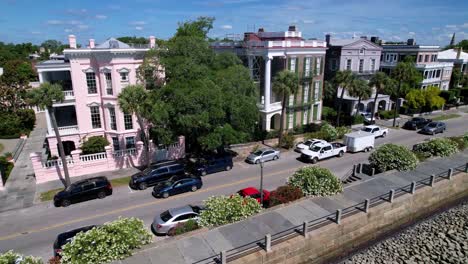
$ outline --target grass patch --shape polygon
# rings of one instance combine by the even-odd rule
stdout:
[[[47,201],[53,200],[54,195],[60,191],[64,190],[62,189],[64,188],[57,188],[59,189],[55,189],[44,192],[40,194],[40,199],[42,202]]]
[[[4,149],[3,143],[2,145],[0,142],[0,151],[1,153]]]
[[[129,182],[130,182],[131,176],[128,176],[126,177],[114,179],[111,179],[110,181],[112,186],[114,187],[123,186],[128,186]]]
[[[438,116],[432,119],[434,121],[439,121],[455,118],[461,117],[461,115],[457,114],[448,114],[444,115]]]

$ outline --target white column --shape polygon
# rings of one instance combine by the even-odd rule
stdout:
[[[253,80],[253,56],[248,56],[248,66],[251,80],[252,78]]]
[[[47,108],[46,107],[45,111],[47,126],[49,136],[51,134],[52,134],[53,129],[51,123],[50,116]]]
[[[320,120],[321,120],[322,105],[322,101],[320,101],[319,105],[318,103],[317,112],[317,121]]]
[[[44,82],[43,77],[43,72],[38,72],[39,82],[42,83]]]
[[[265,62],[265,66],[264,85],[264,92],[265,102],[264,107],[265,111],[269,111],[270,107],[271,93],[271,83],[270,85],[271,77],[271,60],[273,59],[268,56],[266,56],[265,58],[264,56]]]

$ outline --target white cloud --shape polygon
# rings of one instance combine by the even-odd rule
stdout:
[[[414,32],[408,32],[408,36],[409,35],[413,36],[417,34]]]
[[[60,20],[48,20],[46,23],[49,25],[60,25],[64,24],[64,22]]]
[[[221,28],[225,30],[228,30],[233,28],[232,25],[222,25]]]
[[[316,22],[313,20],[309,20],[305,19],[307,20],[302,20],[302,23],[305,24],[313,24]]]
[[[468,22],[466,23],[465,23],[462,25],[460,26],[463,28],[468,28]]]
[[[140,26],[136,26],[135,29],[140,31],[144,29],[144,28]]]
[[[73,30],[68,28],[64,30],[64,31],[68,33],[73,32]]]
[[[70,20],[72,21],[68,21],[67,24],[74,25],[79,25],[83,24],[83,22],[75,20]]]
[[[36,35],[38,35],[42,33],[39,31],[32,31],[31,34]]]
[[[449,29],[456,29],[457,27],[457,25],[446,25],[445,27]]]
[[[89,28],[89,26],[87,25],[81,24],[83,25],[79,25],[78,24],[77,29],[81,30],[85,30]]]
[[[106,19],[107,17],[108,16],[104,15],[99,14],[94,17],[97,19]]]
[[[133,21],[129,23],[131,24],[129,25],[142,26],[148,24],[144,21]]]

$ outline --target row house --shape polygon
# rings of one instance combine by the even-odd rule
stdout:
[[[65,101],[52,105],[55,109],[55,116],[64,147],[67,156],[87,139],[92,136],[103,136],[107,138],[115,151],[134,148],[136,143],[139,139],[139,127],[136,121],[136,117],[131,114],[122,112],[119,107],[117,97],[124,87],[130,84],[136,84],[137,80],[136,71],[143,61],[145,53],[151,48],[155,48],[155,37],[150,37],[149,45],[132,46],[111,38],[96,46],[94,39],[89,40],[89,45],[84,48],[77,48],[76,37],[70,34],[69,39],[69,49],[64,49],[64,60],[53,60],[45,61],[36,65],[40,83],[47,82],[61,84],[65,97]],[[49,118],[49,113],[46,113],[47,123],[47,140],[49,149],[52,155],[57,155],[57,143],[54,131]]]
[[[360,78],[368,81],[379,69],[382,47],[377,44],[378,38],[373,36],[370,41],[365,37],[349,39],[333,39],[329,33],[325,37],[328,48],[326,53],[325,80],[332,81],[337,72],[349,70]],[[379,94],[376,108],[374,105],[375,91],[368,100],[362,100],[358,105],[359,99],[350,95],[348,91],[344,92],[342,111],[353,115],[357,112],[375,112],[379,110],[388,110],[390,107],[390,95]],[[338,88],[338,98],[341,94],[342,88]]]
[[[291,129],[297,126],[318,122],[321,120],[323,78],[325,63],[326,45],[325,41],[312,39],[306,40],[302,37],[302,33],[294,26],[290,26],[287,31],[275,32],[268,32],[261,28],[256,32],[246,32],[242,41],[218,42],[212,43],[211,47],[217,52],[232,52],[238,55],[249,69],[252,78],[258,86],[259,92],[258,105],[262,119],[262,128],[267,131],[280,128],[282,101],[281,95],[275,93],[272,89],[273,78],[277,73],[286,69],[297,74],[300,80],[298,92],[287,98],[286,107],[286,114],[283,118],[286,129]]]
[[[453,49],[449,49],[438,53],[438,61],[440,62],[444,62],[453,63],[453,71],[458,71],[462,73],[464,75],[468,75],[468,53],[464,52],[463,52],[462,48],[457,48]],[[451,87],[456,87],[460,84],[457,83],[450,86]]]
[[[396,66],[399,61],[404,61],[407,56],[412,56],[417,69],[420,71],[423,77],[420,87],[424,89],[430,86],[438,87],[442,90],[448,90],[453,66],[453,62],[444,62],[438,60],[438,54],[440,50],[440,46],[429,46],[417,45],[414,39],[408,39],[407,43],[397,44],[382,44],[383,50],[381,60],[381,70],[389,75]]]

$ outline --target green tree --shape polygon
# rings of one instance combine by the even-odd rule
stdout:
[[[372,94],[372,90],[369,86],[365,80],[359,79],[357,78],[353,80],[352,84],[349,88],[348,91],[350,96],[358,98],[358,102],[357,107],[359,107],[361,100],[365,100],[369,99]],[[356,117],[358,113],[358,109],[357,108],[355,114]]]
[[[146,166],[151,162],[150,158],[149,147],[149,139],[146,132],[145,120],[142,118],[147,111],[147,105],[146,101],[148,97],[148,93],[142,85],[129,85],[124,88],[118,96],[118,102],[119,106],[123,112],[137,116],[137,121],[139,125],[141,138],[144,144],[146,160]]]
[[[145,55],[143,62],[137,70],[137,78],[141,84],[143,84],[147,90],[151,90],[159,88],[163,85],[164,81],[164,71],[162,67],[159,62],[158,55],[158,51],[154,49],[150,49]]]
[[[340,95],[339,99],[338,106],[336,125],[339,126],[340,124],[340,118],[342,109],[343,99],[345,91],[351,87],[356,77],[355,76],[350,70],[345,70],[347,71],[341,71],[337,72],[333,80],[336,90],[337,92],[339,87],[342,89]]]
[[[125,37],[120,37],[116,39],[118,40],[128,44],[139,44],[144,45],[142,44],[147,44],[149,43],[149,39],[144,37],[128,36],[123,36]]]
[[[50,39],[43,42],[42,42],[40,46],[46,49],[47,53],[58,53],[56,54],[62,53],[64,45],[61,41],[59,41]]]
[[[419,89],[414,89],[410,90],[405,97],[405,104],[409,107],[413,109],[420,109],[426,105],[426,100],[425,95],[423,90]]]
[[[288,70],[284,70],[277,73],[278,74],[274,77],[272,87],[274,92],[282,97],[282,106],[280,126],[279,133],[278,138],[279,136],[279,146],[282,146],[282,142],[284,126],[284,120],[286,108],[286,102],[290,95],[295,95],[299,88],[299,82],[298,78],[296,74]]]
[[[430,86],[425,89],[424,91],[425,99],[425,106],[426,110],[431,111],[435,109],[439,109],[442,108],[445,103],[445,99],[444,99],[438,95],[440,95],[440,90],[438,87]]]
[[[47,108],[50,118],[55,134],[57,142],[59,153],[62,163],[65,179],[65,187],[68,187],[70,184],[70,179],[68,170],[68,166],[63,146],[57,124],[55,114],[55,109],[52,104],[56,103],[63,102],[64,98],[63,88],[58,84],[51,84],[46,82],[41,84],[39,88],[33,89],[28,93],[28,97],[30,104],[42,108]]]
[[[371,122],[373,121],[375,112],[376,112],[378,95],[386,93],[387,94],[391,94],[392,88],[393,88],[393,84],[389,78],[385,73],[381,72],[378,72],[372,76],[369,82],[369,86],[374,88],[375,94],[371,118]]]
[[[3,74],[0,78],[0,82],[8,86],[15,85],[27,86],[31,80],[35,80],[35,74],[33,69],[30,63],[20,60],[10,60],[3,66],[4,70]]]
[[[107,146],[110,144],[108,140],[105,137],[101,136],[93,136],[88,139],[82,144],[81,149],[83,152],[83,154],[91,154],[103,152],[105,151],[105,146]]]

